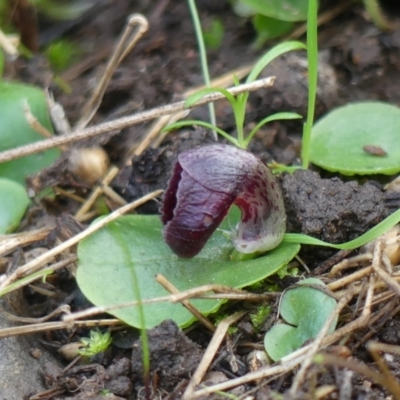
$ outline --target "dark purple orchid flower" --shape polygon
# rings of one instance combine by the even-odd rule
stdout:
[[[164,196],[162,208],[162,221],[165,226],[163,230],[164,239],[169,246],[178,256],[189,258],[199,253],[212,234],[223,220],[232,204],[238,206],[242,213],[241,220],[232,236],[235,248],[242,253],[263,252],[276,247],[282,240],[286,227],[286,216],[281,191],[271,171],[258,157],[247,151],[229,145],[215,144],[187,151],[180,154]]]

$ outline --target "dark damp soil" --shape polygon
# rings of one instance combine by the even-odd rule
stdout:
[[[45,58],[38,52],[32,59],[20,58],[6,64],[5,76],[51,89],[72,123],[78,121],[86,99],[100,74],[129,13],[142,12],[149,19],[149,31],[115,72],[92,124],[167,104],[181,99],[185,90],[203,83],[195,36],[187,4],[178,0],[161,0],[132,2],[128,0],[104,0],[78,20],[62,24],[40,20],[39,40],[42,47],[56,38],[68,38],[82,49],[80,61],[59,75],[72,90],[66,94],[54,82]],[[146,384],[159,399],[180,399],[212,336],[198,324],[183,334],[171,320],[149,331],[151,360],[149,381],[143,383],[141,349],[138,333],[128,328],[115,332],[113,345],[107,353],[66,369],[68,362],[58,354],[58,349],[88,334],[88,330],[50,332],[36,336],[34,346],[55,355],[53,361],[37,367],[49,392],[45,399],[100,399],[105,392],[113,399],[146,398]],[[319,85],[316,112],[317,118],[333,108],[351,101],[376,99],[400,105],[400,32],[383,33],[370,22],[361,6],[352,6],[319,29],[320,58]],[[333,243],[351,240],[375,225],[397,208],[398,198],[384,194],[382,186],[390,178],[378,177],[372,182],[357,182],[316,171],[299,171],[280,177],[288,215],[288,231],[302,232]],[[82,147],[101,145],[121,171],[111,186],[129,202],[157,189],[164,189],[178,154],[187,149],[214,141],[211,133],[201,128],[185,129],[169,134],[158,148],[149,148],[127,165],[128,150],[142,139],[150,125],[144,123],[76,145]],[[284,56],[274,62],[263,72],[264,76],[276,75],[277,81],[273,88],[250,94],[246,122],[249,128],[271,112],[292,111],[305,115],[307,108],[307,84],[304,52],[296,52]],[[216,77],[253,62],[263,51],[254,49],[255,35],[250,23],[236,16],[226,1],[197,0],[202,22],[207,28],[216,16],[223,21],[225,30],[220,48],[207,52],[211,76]],[[277,303],[271,316],[257,332],[246,316],[219,351],[206,380],[210,384],[241,376],[253,368],[255,350],[262,349],[263,335],[276,316]],[[259,131],[249,148],[266,162],[299,164],[302,123],[293,122],[273,122]],[[384,399],[389,395],[382,388],[365,378],[341,369],[314,367],[312,381],[304,385],[297,398],[310,398],[305,391],[322,385],[335,385],[338,389],[323,398],[332,399]],[[77,288],[71,271],[60,271],[52,283],[59,295],[54,300],[25,289],[29,315],[42,316],[62,303],[69,304],[74,311],[89,306]],[[64,240],[83,228],[71,218],[78,206],[72,199],[58,198],[37,203],[27,224],[39,226],[38,217],[58,220],[59,228],[41,246],[51,248],[57,240]],[[57,185],[86,198],[91,188],[68,171],[68,153],[61,161],[30,182],[35,190]],[[238,387],[231,394],[260,400],[274,398],[274,392],[286,393],[294,376],[290,373],[270,382],[258,382]],[[335,251],[304,246],[301,254],[315,277],[340,260]],[[399,344],[398,316],[393,313],[370,338],[391,344]],[[217,119],[220,127],[234,134],[233,114],[226,101],[216,103]],[[373,367],[373,360],[363,346],[358,346],[352,355]],[[208,120],[207,107],[192,110],[190,118]],[[159,202],[151,202],[138,210],[144,213],[158,213]],[[398,377],[399,357],[393,356],[387,362],[391,372]],[[369,330],[365,329],[346,342],[350,349]],[[276,280],[281,290],[294,282]],[[249,304],[235,304],[236,308],[255,308]],[[225,398],[214,394],[213,399]],[[18,261],[18,253],[12,258]]]

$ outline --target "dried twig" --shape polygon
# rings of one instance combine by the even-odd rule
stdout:
[[[206,372],[212,361],[219,347],[223,340],[230,325],[234,323],[242,317],[246,312],[237,312],[226,318],[219,323],[203,357],[191,379],[182,397],[183,400],[195,398],[193,396],[195,386],[197,386]]]
[[[192,313],[194,317],[198,319],[206,328],[212,332],[215,332],[215,327],[208,318],[202,315],[200,311],[195,307],[187,300],[182,300],[181,303],[188,311]],[[168,280],[161,274],[157,274],[155,278],[157,282],[163,286],[167,290],[172,294],[176,294],[180,293],[178,289]]]
[[[102,184],[108,185],[114,178],[118,174],[119,170],[116,166],[112,166],[102,180],[101,184],[97,185],[93,190],[83,205],[79,209],[75,215],[75,218],[79,221],[81,221],[86,213],[88,212],[96,201],[96,200],[103,192],[103,188]]]
[[[131,51],[138,41],[148,29],[148,23],[146,18],[140,14],[133,14],[128,17],[128,22],[115,50],[112,55],[100,81],[88,102],[86,104],[83,110],[82,115],[75,128],[76,130],[80,130],[87,126],[87,125],[93,117],[100,105],[105,92],[111,78],[116,68],[123,60],[126,56]],[[138,25],[138,28],[132,36],[133,29]]]
[[[70,329],[74,327],[92,327],[103,326],[122,325],[121,321],[117,319],[105,319],[101,320],[75,321],[73,323],[69,322],[62,321],[50,322],[46,322],[38,324],[33,324],[24,326],[20,326],[2,329],[0,331],[0,338],[29,334],[54,330],[65,329]]]
[[[50,232],[54,228],[50,227],[46,227],[38,230],[31,231],[8,235],[0,235],[0,256],[4,256],[10,253],[20,246],[24,246],[44,239]]]
[[[221,93],[216,92],[207,95],[197,102],[189,107],[185,105],[185,101],[175,103],[121,118],[91,127],[66,135],[54,137],[6,151],[0,152],[0,163],[8,161],[47,150],[51,148],[94,137],[110,131],[123,129],[127,127],[165,115],[170,115],[182,110],[194,108],[207,103],[225,98]],[[274,76],[269,78],[261,79],[248,84],[241,85],[228,89],[231,94],[236,95],[241,93],[254,91],[266,87],[272,86],[275,80]]]

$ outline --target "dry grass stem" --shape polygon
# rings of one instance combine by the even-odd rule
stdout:
[[[57,186],[54,186],[53,189],[56,194],[69,198],[79,203],[84,203],[86,200],[82,197],[77,195],[71,191],[71,192]]]
[[[245,312],[237,312],[222,320],[218,325],[202,359],[199,364],[190,381],[182,397],[182,400],[194,399],[194,391],[195,387],[199,384],[201,380],[207,371],[226,334],[229,327],[245,315]]]
[[[400,385],[397,379],[390,371],[387,365],[384,361],[379,352],[388,352],[400,355],[400,348],[397,346],[389,345],[373,341],[372,341],[367,344],[367,348],[374,359],[380,370],[385,379],[386,383],[385,387],[394,395],[395,399],[400,399]]]
[[[302,259],[302,258],[297,255],[296,254],[295,258],[302,267],[303,267],[307,274],[310,274],[310,270],[306,264]]]
[[[38,271],[48,262],[54,257],[60,254],[64,251],[73,246],[86,237],[95,232],[114,220],[152,199],[158,196],[162,193],[162,190],[157,190],[125,206],[118,209],[99,221],[96,222],[83,231],[33,260],[20,267],[12,274],[1,283],[0,288],[4,289],[12,283],[21,278],[27,275]]]
[[[209,284],[186,290],[176,295],[172,296],[172,302],[180,302],[186,299],[201,296],[203,297],[206,292],[212,291],[218,294],[217,296],[222,293],[226,294],[227,293],[234,294],[232,295],[246,296],[247,294],[248,298],[253,297],[251,293],[238,289],[216,284]],[[278,295],[275,293],[268,293],[267,296],[272,295],[268,298]],[[265,295],[261,295],[264,300]]]
[[[98,197],[103,193],[104,189],[104,185],[109,185],[118,173],[119,169],[115,166],[111,166],[107,173],[104,177],[99,185],[96,185],[89,196],[79,209],[75,215],[75,220],[81,221],[83,216],[89,212],[91,208],[95,203]]]
[[[372,265],[368,267],[364,268],[346,276],[342,278],[336,280],[328,284],[327,286],[330,290],[334,291],[340,288],[347,286],[352,283],[359,282],[362,278],[370,276],[370,275],[373,271]]]
[[[14,251],[18,247],[22,247],[30,244],[44,239],[50,233],[53,228],[51,227],[47,227],[41,229],[14,234],[6,235],[0,235],[0,256],[4,256]]]
[[[209,330],[214,333],[215,327],[209,319],[203,316],[199,310],[195,307],[187,300],[181,300],[180,302],[183,306]],[[161,285],[172,294],[176,294],[180,293],[178,289],[168,280],[161,274],[157,274],[155,278],[157,282]]]
[[[55,130],[58,135],[63,135],[71,133],[71,127],[66,115],[64,109],[61,104],[55,101],[51,93],[50,94],[47,89],[45,92],[46,96],[46,99],[48,107],[51,120]]]
[[[55,137],[16,148],[0,152],[0,163],[16,159],[28,155],[44,151],[59,146],[91,138],[110,131],[123,129],[130,126],[157,118],[164,115],[169,115],[183,110],[192,108],[225,98],[222,94],[216,92],[207,95],[197,102],[189,107],[185,106],[185,101],[175,103],[117,119],[65,135]],[[227,90],[232,94],[236,95],[241,93],[254,91],[263,88],[269,87],[273,85],[275,78],[271,77],[233,87]]]
[[[170,132],[160,133],[166,126],[175,122],[185,117],[189,114],[189,110],[185,110],[171,115],[167,115],[159,118],[152,124],[147,132],[143,138],[138,144],[134,144],[130,149],[127,155],[127,161],[126,165],[131,165],[131,158],[134,156],[139,156],[156,140],[164,139],[165,135]]]
[[[41,318],[33,318],[16,316],[7,312],[4,310],[0,308],[0,312],[4,317],[10,321],[27,324],[37,324],[45,322],[52,318],[62,314],[70,313],[70,306],[65,304],[62,305],[58,307],[49,314]]]
[[[8,36],[4,34],[3,30],[0,29],[0,47],[8,54],[13,57],[19,56],[19,52],[16,45],[13,42]]]
[[[0,297],[6,294],[19,289],[26,286],[39,279],[41,279],[46,276],[53,273],[57,270],[63,268],[72,263],[76,262],[77,258],[75,254],[65,258],[51,265],[46,268],[41,270],[42,274],[31,274],[25,278],[5,286],[4,289],[0,290],[1,295]],[[44,253],[44,255],[48,253]],[[36,259],[32,260],[35,261]]]
[[[343,1],[343,2],[328,10],[324,12],[319,15],[317,21],[317,25],[320,26],[330,21],[341,14],[345,11],[351,6],[351,2]],[[300,26],[282,40],[289,40],[293,39],[298,38],[303,35],[307,32],[307,24],[303,24]]]
[[[372,260],[372,254],[370,253],[364,253],[366,254],[361,254],[344,260],[333,266],[328,276],[331,278],[349,268],[356,267],[359,263]]]
[[[50,138],[54,135],[44,127],[43,126],[32,113],[28,103],[25,99],[23,106],[24,115],[27,121],[31,128],[41,135],[42,137],[46,138]]]
[[[375,306],[383,302],[386,302],[393,298],[395,295],[392,291],[388,290],[374,296],[373,303],[372,301],[372,306]]]
[[[128,17],[127,25],[106,67],[101,79],[91,97],[86,104],[83,109],[82,115],[75,127],[75,130],[80,130],[87,126],[97,111],[100,105],[107,87],[116,68],[133,48],[139,40],[145,33],[148,29],[148,23],[146,18],[140,14],[133,14]],[[134,33],[133,32],[135,27],[138,27]]]
[[[400,296],[400,284],[393,278],[384,270],[383,270],[381,266],[382,262],[382,249],[383,243],[379,239],[376,243],[375,248],[373,259],[372,266],[375,272],[387,285],[397,296]]]
[[[85,310],[70,314],[63,317],[64,321],[70,321],[83,318],[86,318],[124,308],[136,307],[140,304],[151,304],[168,301],[174,303],[180,302],[187,299],[192,298],[232,299],[262,301],[278,295],[277,293],[269,293],[262,295],[256,295],[232,288],[219,285],[210,284],[195,288],[172,295],[149,299],[143,299],[140,301],[133,301],[111,306],[92,307]],[[211,291],[219,292],[214,295],[207,293]]]
[[[117,319],[104,319],[100,320],[96,320],[74,321],[71,325],[71,322],[61,321],[51,322],[47,322],[36,324],[0,329],[0,339],[13,336],[17,336],[55,330],[66,329],[71,329],[75,327],[88,327],[109,326],[122,325],[121,321]]]
[[[175,114],[162,117],[155,121],[150,128],[142,140],[138,145],[134,145],[130,150],[128,156],[129,159],[127,164],[129,165],[131,157],[135,155],[138,156],[147,148],[152,144],[152,147],[155,148],[159,146],[169,132],[161,132],[166,126],[186,117],[189,112],[190,111],[186,110]],[[247,75],[251,70],[253,66],[247,66],[239,68],[212,80],[209,87],[220,87],[225,88],[234,83],[233,78],[235,76],[239,79],[241,79]],[[197,87],[189,89],[183,93],[182,97],[186,98],[200,90],[206,87],[202,85]]]
[[[102,187],[104,194],[119,206],[123,206],[127,204],[128,202],[117,193],[109,186],[106,184],[102,183],[100,186]]]

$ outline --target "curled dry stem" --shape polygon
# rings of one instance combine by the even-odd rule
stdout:
[[[95,114],[99,107],[103,98],[104,94],[114,72],[117,67],[129,53],[140,39],[148,30],[148,21],[142,14],[132,14],[129,17],[124,31],[108,63],[100,81],[85,106],[83,110],[82,115],[75,127],[75,130],[80,130],[87,126]],[[133,34],[132,32],[136,26],[138,27]]]

